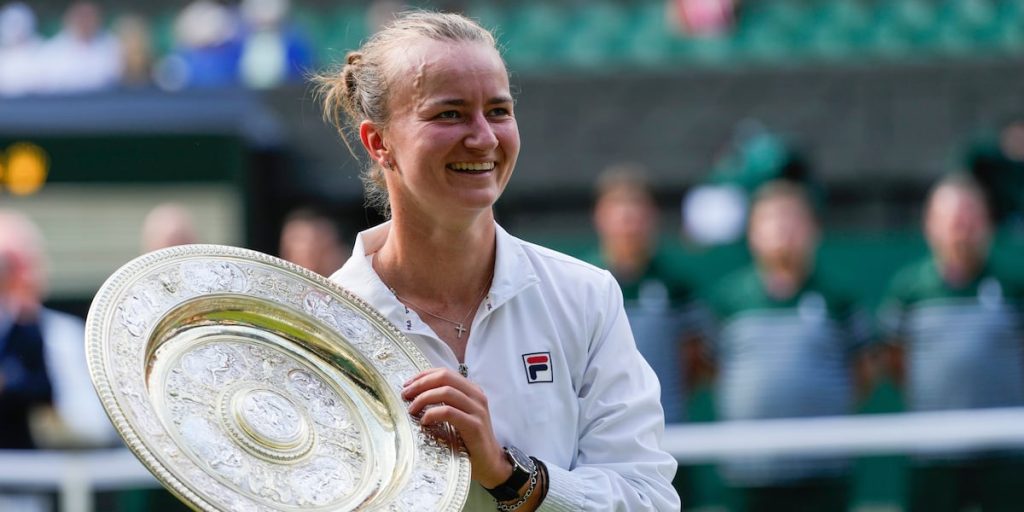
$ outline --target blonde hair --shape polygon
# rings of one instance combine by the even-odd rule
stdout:
[[[370,37],[358,50],[349,52],[340,68],[314,77],[317,88],[317,95],[322,104],[324,118],[334,126],[352,154],[356,155],[348,138],[350,134],[358,134],[360,125],[365,119],[384,127],[389,121],[389,97],[396,71],[395,50],[409,45],[412,40],[425,38],[436,41],[481,43],[498,50],[493,34],[473,20],[458,14],[415,10],[400,13],[395,20]],[[361,173],[367,204],[380,210],[385,216],[389,216],[390,207],[382,168],[371,160]]]

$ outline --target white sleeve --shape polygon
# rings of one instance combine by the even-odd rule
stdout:
[[[41,327],[44,340],[45,356],[54,393],[54,407],[63,424],[67,427],[75,442],[90,446],[105,447],[117,442],[117,434],[102,407],[89,377],[84,346],[84,324],[76,317],[51,311],[44,311],[41,321]]]
[[[624,311],[621,291],[610,274],[606,274],[606,282],[599,301],[587,316],[593,317],[588,361],[578,392],[580,414],[577,456],[573,467],[568,470],[546,463],[550,480],[547,495],[539,511],[680,511],[680,499],[671,482],[677,468],[677,460],[660,448],[664,427],[664,418],[659,399],[660,389],[656,376],[638,352]]]

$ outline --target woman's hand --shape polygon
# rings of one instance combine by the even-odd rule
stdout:
[[[421,423],[428,426],[446,421],[455,428],[465,444],[471,459],[472,478],[486,488],[494,488],[506,481],[512,475],[512,466],[505,456],[504,451],[494,434],[486,396],[481,388],[453,370],[445,368],[432,368],[418,374],[407,382],[402,392],[403,399],[412,400],[408,410],[410,414],[416,416],[422,412]]]

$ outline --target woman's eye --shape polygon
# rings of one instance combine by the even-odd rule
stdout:
[[[449,111],[445,111],[437,115],[437,118],[444,119],[456,119],[460,116],[458,111],[451,110]]]
[[[502,107],[491,109],[490,114],[492,116],[508,116],[512,114],[509,109]]]

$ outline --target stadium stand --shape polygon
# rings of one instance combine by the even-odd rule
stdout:
[[[569,0],[508,2],[496,0],[473,0],[465,2],[465,12],[491,27],[496,27],[512,66],[519,70],[616,68],[620,66],[737,65],[780,63],[787,64],[934,58],[945,59],[1024,54],[1024,0],[758,0],[743,2],[738,8],[736,25],[731,32],[716,38],[690,37],[675,23],[665,0],[600,0],[586,3],[586,9]],[[293,19],[325,54],[354,47],[368,33],[364,2],[326,2],[311,0],[294,2]],[[177,3],[155,1],[143,7],[124,2],[111,2],[113,13],[141,10],[150,16],[155,28],[157,50],[164,54],[172,47],[171,26]],[[39,1],[42,33],[51,36],[59,27],[59,3]]]

